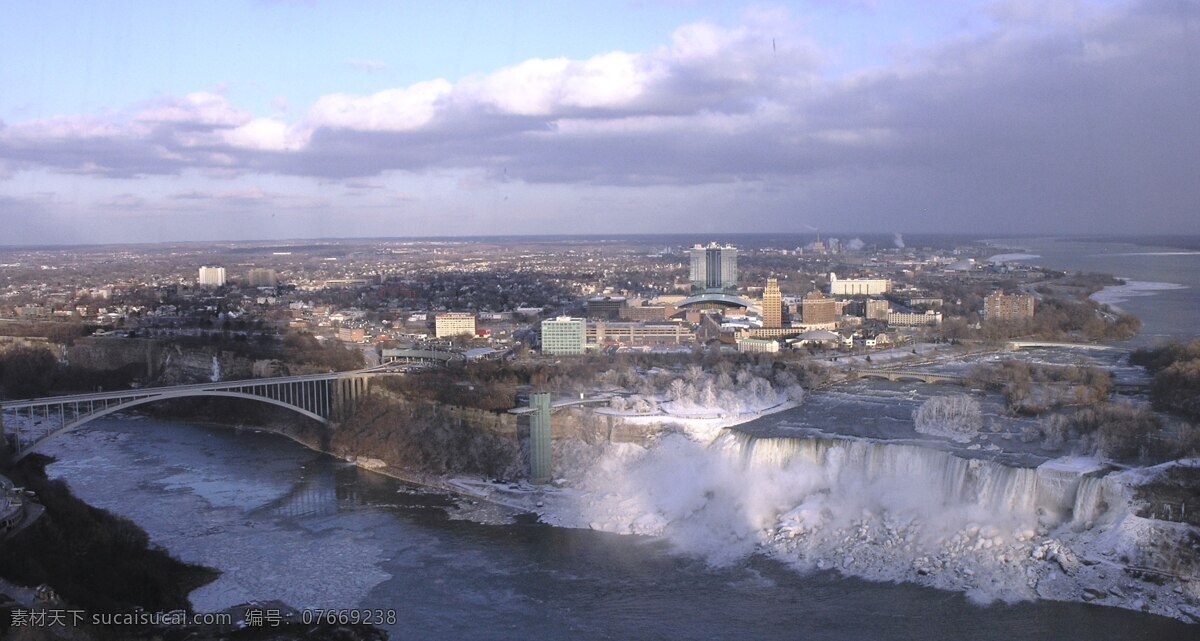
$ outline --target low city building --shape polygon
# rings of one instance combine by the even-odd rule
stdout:
[[[775,353],[780,351],[780,343],[775,340],[755,338],[744,338],[737,340],[737,348],[739,352],[760,353]]]
[[[450,312],[435,315],[435,334],[436,338],[442,338],[466,334],[473,337],[476,333],[475,315],[470,313],[460,313]]]
[[[677,308],[671,304],[628,306],[620,309],[620,318],[623,320],[634,321],[663,321],[675,315]]]
[[[627,299],[622,296],[597,296],[588,299],[586,303],[587,310],[586,314],[588,319],[599,320],[616,320],[622,317],[622,312],[627,306]]]
[[[588,323],[585,331],[586,345],[598,348],[614,345],[630,346],[677,345],[695,342],[695,334],[688,325],[680,322],[663,322],[653,323],[598,321],[593,323]]]
[[[891,281],[887,279],[839,279],[835,273],[829,273],[830,285],[830,295],[835,296],[851,296],[856,295],[877,296],[887,293],[891,288]]]
[[[911,312],[892,312],[888,314],[887,321],[889,325],[898,326],[929,326],[940,325],[942,321],[942,314],[931,310],[923,313]]]

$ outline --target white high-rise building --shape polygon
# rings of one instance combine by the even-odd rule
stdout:
[[[691,250],[691,266],[690,273],[693,288],[698,290],[733,289],[737,287],[737,249],[731,246],[720,246],[713,242],[707,246],[695,245]]]
[[[203,266],[199,268],[198,283],[200,286],[213,287],[223,287],[226,283],[226,270],[222,267],[213,267]]]

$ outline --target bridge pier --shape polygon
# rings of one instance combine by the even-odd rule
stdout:
[[[530,436],[529,441],[530,463],[530,482],[541,484],[548,483],[552,476],[551,447],[552,443],[551,422],[551,394],[544,392],[531,394],[530,401],[530,406],[533,410],[530,419]]]

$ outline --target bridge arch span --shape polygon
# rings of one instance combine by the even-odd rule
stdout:
[[[57,428],[51,430],[16,454],[13,460],[20,460],[54,437],[71,432],[97,419],[138,406],[161,401],[199,397],[219,397],[245,399],[266,403],[287,409],[312,419],[324,425],[331,424],[327,418],[303,408],[272,398],[239,392],[220,390],[182,390],[178,392],[160,394],[132,400],[100,409],[78,417]]]

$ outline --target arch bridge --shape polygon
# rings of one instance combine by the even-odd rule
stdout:
[[[852,378],[869,379],[877,379],[893,381],[917,381],[927,383],[943,383],[962,384],[964,377],[959,375],[945,374],[908,370],[874,369],[853,371]]]
[[[51,438],[76,429],[95,419],[138,406],[164,400],[194,397],[217,397],[249,399],[285,408],[331,427],[352,409],[356,400],[367,392],[372,376],[394,373],[395,369],[380,367],[359,371],[207,383],[50,397],[0,402],[0,449],[7,445],[17,461]]]

